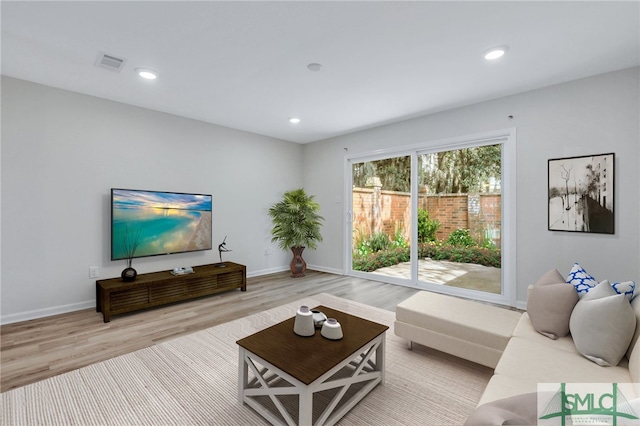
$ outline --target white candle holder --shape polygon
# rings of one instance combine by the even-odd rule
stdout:
[[[332,318],[328,318],[324,323],[321,330],[321,335],[326,338],[332,340],[340,340],[343,336],[343,332],[340,323],[336,319]]]
[[[309,310],[308,306],[303,305],[297,310],[294,325],[294,332],[298,335],[306,337],[311,336],[315,334],[315,329],[313,317],[313,313]]]

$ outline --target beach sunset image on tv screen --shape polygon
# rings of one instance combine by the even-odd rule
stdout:
[[[111,259],[115,260],[193,251],[212,249],[212,195],[165,192],[119,189],[112,189],[112,229]]]

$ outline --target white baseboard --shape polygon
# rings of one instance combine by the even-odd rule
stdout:
[[[18,313],[14,314],[4,315],[0,318],[0,324],[4,325],[7,324],[31,320],[65,313],[91,308],[95,309],[96,305],[95,299],[90,301],[87,301],[41,309]]]
[[[341,269],[322,267],[324,266],[313,265],[307,264],[307,269],[328,273],[339,275],[344,275],[344,273]]]
[[[247,272],[247,278],[255,277],[260,276],[281,272],[289,270],[289,267],[285,266],[281,266],[277,267],[265,269],[249,272]]]
[[[290,270],[288,266],[281,266],[279,267],[272,268],[249,272],[247,274],[247,278],[272,274],[286,271]],[[313,265],[307,264],[307,269],[339,275],[344,275],[343,271],[338,269],[322,267],[323,266]]]

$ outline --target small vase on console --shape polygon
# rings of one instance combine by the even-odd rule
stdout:
[[[121,277],[124,282],[131,282],[135,280],[137,276],[137,271],[133,268],[132,267],[132,259],[128,259],[127,262],[127,268],[124,269],[121,274]]]

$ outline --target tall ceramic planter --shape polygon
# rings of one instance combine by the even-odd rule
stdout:
[[[305,276],[304,271],[305,273],[306,267],[306,263],[302,256],[302,252],[304,251],[305,247],[292,247],[291,249],[293,253],[293,257],[290,264],[290,269],[293,277],[301,277]]]

